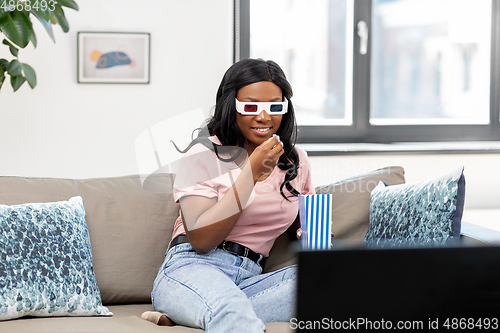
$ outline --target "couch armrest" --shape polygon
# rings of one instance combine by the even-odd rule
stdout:
[[[469,245],[487,245],[500,244],[500,231],[488,228],[468,222],[462,221],[461,234],[461,238],[464,244]]]

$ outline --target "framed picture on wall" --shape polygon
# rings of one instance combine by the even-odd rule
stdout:
[[[111,83],[148,84],[150,81],[150,33],[94,32],[78,32],[77,49],[78,56],[77,67],[77,79],[79,83]]]

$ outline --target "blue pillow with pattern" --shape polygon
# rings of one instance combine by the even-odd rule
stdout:
[[[0,321],[25,316],[74,316],[113,315],[110,311],[102,305],[101,298],[94,274],[90,240],[85,218],[85,213],[82,198],[78,196],[65,201],[50,203],[36,203],[8,206],[0,204]]]
[[[370,224],[365,239],[365,246],[370,247],[426,246],[447,245],[459,239],[465,196],[465,181],[462,167],[452,172],[427,181],[418,183],[387,186],[381,182],[371,191],[370,208]]]

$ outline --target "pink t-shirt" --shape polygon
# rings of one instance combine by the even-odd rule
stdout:
[[[290,197],[288,201],[284,199],[280,192],[279,188],[285,177],[285,171],[275,167],[270,176],[265,180],[256,183],[249,200],[234,228],[225,239],[241,244],[267,258],[276,238],[288,229],[295,219],[298,213],[298,197]],[[181,197],[189,195],[197,195],[220,200],[227,192],[242,171],[235,163],[219,161],[215,153],[201,144],[196,144],[183,157],[180,162],[173,189],[175,199],[177,203]],[[298,176],[290,183],[300,194],[315,194],[311,179],[309,162],[305,151],[296,147],[299,157],[300,166],[298,170]],[[173,237],[186,233],[180,215],[175,223]],[[220,145],[220,141],[213,135],[209,140]],[[283,190],[286,196],[291,195],[284,186]]]

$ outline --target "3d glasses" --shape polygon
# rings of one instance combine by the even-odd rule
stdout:
[[[236,108],[237,112],[243,115],[254,115],[254,116],[259,114],[264,110],[270,115],[281,115],[287,113],[288,102],[285,97],[283,102],[241,102],[235,99],[236,103]]]

